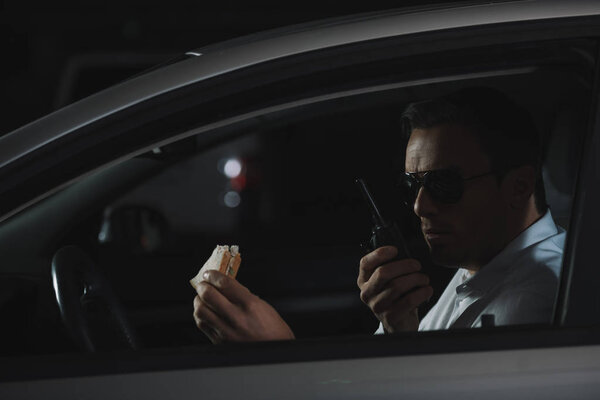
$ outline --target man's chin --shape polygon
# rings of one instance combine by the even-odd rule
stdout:
[[[460,267],[463,262],[459,256],[448,251],[449,249],[445,248],[433,247],[429,246],[432,261],[437,265],[446,267],[451,268],[456,268]]]

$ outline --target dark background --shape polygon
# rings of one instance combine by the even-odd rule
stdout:
[[[26,1],[7,0],[0,3],[0,43],[2,54],[0,86],[3,113],[0,122],[0,136],[79,99],[111,85],[138,72],[195,48],[254,32],[325,18],[431,3],[449,3],[457,0],[418,1],[414,0],[349,2],[328,0],[307,2],[247,2],[222,0],[213,2],[172,0],[163,2],[141,1],[122,3],[115,1],[103,1],[30,3]]]

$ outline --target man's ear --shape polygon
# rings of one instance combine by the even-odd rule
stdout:
[[[508,172],[504,179],[503,186],[511,208],[516,209],[523,209],[528,205],[535,189],[535,183],[536,175],[534,166],[525,165],[517,168],[515,168]]]

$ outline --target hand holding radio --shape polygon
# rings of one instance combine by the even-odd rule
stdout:
[[[429,283],[428,276],[420,272],[421,268],[420,262],[414,259],[396,259],[398,253],[395,246],[385,246],[372,251],[361,259],[357,283],[361,291],[360,295],[361,299],[372,311],[383,324],[384,330],[388,333],[404,331],[416,331],[419,325],[418,306],[429,299],[433,295],[433,290]]]
[[[357,284],[361,291],[360,298],[373,312],[383,325],[385,332],[390,333],[404,331],[417,331],[419,324],[418,306],[428,300],[433,295],[433,290],[429,283],[429,277],[421,272],[421,264],[418,260],[410,258],[410,252],[397,225],[386,221],[382,216],[370,192],[362,179],[357,179],[356,182],[370,210],[373,222],[372,235],[370,240],[366,247],[371,251],[361,259]]]

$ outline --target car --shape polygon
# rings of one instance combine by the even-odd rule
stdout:
[[[532,0],[430,5],[351,16],[274,30],[200,48],[59,110],[0,138],[0,314],[2,318],[0,398],[179,398],[183,397],[281,399],[336,398],[523,398],[536,399],[597,398],[600,391],[600,269],[595,266],[600,171],[596,155],[600,151],[598,46],[600,34],[600,3],[593,1]],[[399,114],[411,102],[473,85],[499,88],[530,111],[544,139],[546,195],[556,222],[568,231],[553,323],[374,335],[378,322],[360,300],[355,278],[371,228],[370,214],[354,181],[364,177],[386,217],[400,222],[417,248],[424,249],[394,182],[404,163]],[[275,307],[296,333],[295,341],[211,344],[196,327],[191,314],[194,291],[189,283],[216,244],[238,244],[243,258],[238,280]],[[426,264],[438,297],[452,271]]]

